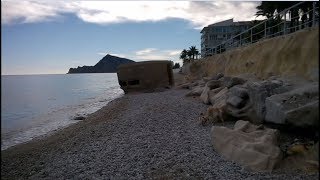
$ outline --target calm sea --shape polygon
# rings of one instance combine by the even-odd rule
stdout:
[[[86,115],[96,111],[112,100],[123,95],[123,92],[118,84],[116,73],[101,73],[97,74],[67,74],[45,75],[1,75],[1,149],[3,150],[11,146],[28,141],[36,137],[47,134],[55,130],[77,122],[73,118],[78,115]]]

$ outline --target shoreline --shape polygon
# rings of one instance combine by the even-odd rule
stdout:
[[[199,125],[198,118],[200,113],[205,111],[208,106],[200,103],[198,99],[184,97],[188,90],[179,90],[174,88],[162,92],[129,94],[113,100],[101,109],[90,115],[86,119],[55,132],[50,136],[14,146],[2,151],[2,179],[19,178],[29,178],[33,179],[44,178],[96,178],[100,179],[111,178],[130,178],[141,179],[164,178],[204,178],[235,179],[251,177],[256,178],[272,178],[279,179],[296,177],[314,179],[319,179],[317,174],[309,175],[301,173],[261,173],[244,171],[239,165],[226,160],[214,151],[210,142],[209,132],[211,128]],[[231,126],[235,122],[230,122]]]
[[[49,112],[45,114],[41,114],[31,119],[37,119],[32,121],[32,123],[25,127],[21,127],[2,134],[3,139],[5,136],[5,140],[2,139],[1,150],[2,151],[11,147],[24,143],[26,143],[34,139],[40,139],[51,135],[56,132],[69,126],[80,122],[81,120],[75,120],[76,117],[86,117],[92,114],[101,109],[109,103],[115,99],[110,100],[102,100],[104,101],[98,100],[94,101],[70,106],[69,105],[63,108]],[[124,95],[119,95],[113,98],[117,99]],[[59,118],[55,120],[51,117]]]

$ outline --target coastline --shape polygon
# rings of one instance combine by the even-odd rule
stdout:
[[[244,171],[241,166],[226,160],[213,150],[210,140],[210,127],[204,127],[199,124],[198,118],[200,113],[205,111],[207,105],[200,103],[198,99],[184,96],[189,90],[173,89],[161,92],[129,94],[114,100],[98,111],[89,115],[87,119],[60,130],[47,137],[36,139],[26,143],[11,147],[6,150],[2,151],[2,163],[1,167],[2,179],[23,178],[39,179],[74,178],[95,178],[99,179],[114,178],[146,179],[161,178],[192,178],[239,179],[251,177],[255,179],[268,178],[278,179],[297,178],[319,179],[317,174],[310,175],[298,173],[261,173]],[[230,122],[230,127],[235,122]]]
[[[71,124],[76,123],[83,119],[88,115],[100,109],[112,100],[124,94],[117,81],[117,74],[112,74],[90,74],[74,76],[62,75],[57,76],[53,75],[42,76],[44,75],[34,76],[21,76],[14,78],[9,78],[4,81],[3,96],[3,110],[1,116],[2,120],[1,137],[2,135],[1,151],[15,145],[29,141],[35,138],[40,138],[49,134],[58,129],[63,128]],[[41,88],[42,82],[46,82],[52,85]],[[59,84],[69,82],[63,88],[59,89]],[[18,83],[22,81],[31,83]]]

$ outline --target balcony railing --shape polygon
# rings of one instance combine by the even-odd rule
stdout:
[[[206,52],[201,54],[204,54],[204,56],[208,56],[222,53],[228,50],[239,47],[244,46],[260,41],[260,40],[274,37],[287,34],[292,33],[305,28],[319,26],[319,7],[316,7],[316,2],[313,2],[311,9],[306,10],[306,12],[302,11],[301,5],[309,1],[303,1],[305,2],[300,2],[265,20],[235,36],[231,37],[231,38],[224,41],[220,44]],[[299,14],[291,18],[292,11],[299,9]]]

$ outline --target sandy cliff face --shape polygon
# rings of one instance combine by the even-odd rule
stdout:
[[[211,75],[221,72],[227,75],[234,75],[250,73],[250,74],[254,74],[260,78],[266,78],[273,75],[290,76],[297,76],[308,80],[319,81],[319,27],[316,28],[308,29],[284,36],[267,39],[251,45],[231,50],[222,54],[212,56],[191,64],[190,69],[191,73],[204,76]]]

